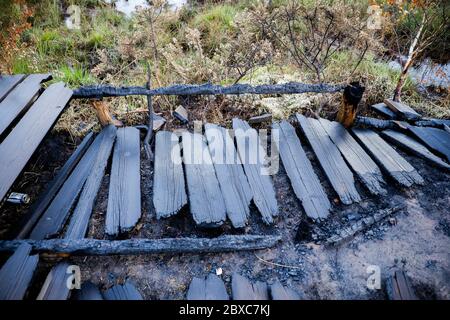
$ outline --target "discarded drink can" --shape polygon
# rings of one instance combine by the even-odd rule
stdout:
[[[30,198],[27,194],[12,192],[9,196],[6,201],[10,203],[17,204],[27,204],[30,202]]]

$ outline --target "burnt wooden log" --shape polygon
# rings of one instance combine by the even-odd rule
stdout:
[[[147,254],[170,253],[174,254],[183,253],[202,253],[225,252],[256,250],[268,248],[275,246],[281,240],[281,236],[239,235],[228,235],[215,238],[176,238],[154,239],[140,239],[118,240],[114,241],[91,239],[60,239],[38,240],[4,240],[0,241],[0,251],[14,251],[22,244],[26,243],[32,246],[35,252],[44,252],[61,253],[77,255],[132,255]]]
[[[62,83],[57,83],[48,87],[31,107],[5,139],[0,144],[0,184],[0,201],[5,197],[12,185],[23,169],[45,136],[59,116],[70,99],[73,92]],[[2,103],[8,102],[5,98]]]
[[[345,87],[343,95],[339,109],[336,118],[337,121],[341,123],[347,128],[352,126],[354,122],[356,116],[357,110],[358,105],[362,98],[363,94],[366,88],[361,86],[358,82],[352,82],[351,84]]]
[[[102,126],[107,126],[111,124],[119,127],[123,126],[122,122],[121,122],[113,117],[110,112],[108,104],[105,101],[99,100],[95,101],[93,101],[92,104],[97,113],[97,117],[99,121]]]
[[[32,206],[21,224],[21,228],[15,239],[22,239],[26,238],[34,226],[40,218],[53,199],[72,171],[84,154],[90,145],[93,139],[93,134],[91,131],[83,140],[61,169],[59,170],[57,175],[47,187],[46,189],[38,199]]]
[[[297,119],[301,128],[308,140],[318,160],[328,179],[341,200],[343,204],[350,204],[361,201],[361,198],[355,186],[355,182],[353,174],[342,157],[340,151],[332,141],[318,119],[307,118],[300,114],[297,114]]]
[[[400,122],[393,120],[384,120],[375,118],[358,116],[355,120],[354,125],[356,127],[366,127],[376,129],[395,129],[399,127],[398,123]]]
[[[179,95],[183,96],[194,95],[225,95],[229,94],[233,95],[250,94],[294,94],[310,92],[321,93],[333,93],[338,92],[344,89],[347,85],[317,84],[307,84],[295,82],[271,85],[260,85],[254,86],[247,84],[236,84],[229,86],[214,85],[209,83],[198,85],[192,85],[182,84],[154,89],[149,89],[140,86],[122,87],[116,87],[109,85],[97,85],[80,87],[74,91],[74,98],[96,98],[116,96],[141,95],[149,96],[162,95]]]
[[[37,96],[41,89],[41,83],[52,78],[50,74],[33,74],[28,76],[11,91],[3,100],[0,104],[0,135],[7,129],[14,120],[17,117],[25,111],[30,105],[35,97]]]
[[[230,300],[223,281],[219,277],[214,274],[210,273],[207,277],[200,278],[194,277],[190,285],[188,290],[186,300]]]
[[[117,139],[114,151],[113,160],[110,177],[109,194],[105,230],[108,235],[117,235],[120,233],[130,231],[136,224],[141,216],[141,199],[140,176],[140,139],[138,129],[131,127],[119,128],[117,134]]]
[[[17,248],[12,256],[5,263],[0,270],[0,300],[21,300],[25,295],[34,273],[38,264],[39,259],[38,255],[30,255],[32,248],[29,244],[24,243]]]
[[[429,119],[423,118],[424,119],[414,122],[414,125],[420,127],[441,127],[450,126],[450,119],[432,119],[434,118]]]
[[[359,220],[347,227],[341,229],[335,234],[325,239],[325,245],[337,245],[342,243],[352,238],[358,233],[363,231],[367,229],[374,224],[388,217],[394,213],[403,209],[403,206],[396,206],[394,207],[380,210],[371,215],[366,217]]]
[[[232,277],[232,296],[233,300],[269,300],[269,295],[267,283],[258,281],[255,283],[250,282],[250,280],[242,276],[235,272]]]
[[[323,219],[327,217],[331,208],[330,202],[306,154],[301,145],[300,141],[297,136],[294,127],[286,121],[273,124],[272,128],[279,131],[279,139],[274,139],[282,160],[285,169],[289,178],[294,191],[297,197],[301,202],[307,216],[313,219]]]
[[[102,139],[98,150],[89,174],[84,185],[76,206],[73,213],[65,234],[65,239],[73,239],[84,238],[86,233],[96,197],[101,184],[116,136],[117,128],[112,125],[108,125],[103,131]]]

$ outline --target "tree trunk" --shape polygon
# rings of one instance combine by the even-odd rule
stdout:
[[[341,123],[347,128],[351,127],[353,125],[356,115],[357,111],[357,107],[361,99],[364,92],[365,88],[361,86],[358,82],[353,82],[344,89],[344,93],[342,98],[340,107],[337,115],[336,120]]]
[[[103,127],[108,126],[106,125],[112,124],[119,127],[123,126],[123,124],[119,121],[111,116],[108,105],[107,103],[101,100],[97,100],[92,102],[92,104],[96,111],[99,121]]]

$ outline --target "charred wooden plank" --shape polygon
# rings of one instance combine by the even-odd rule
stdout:
[[[389,277],[386,284],[387,293],[390,300],[418,300],[418,299],[413,289],[409,278],[404,271],[396,270],[393,276]]]
[[[0,104],[0,135],[9,127],[16,117],[23,113],[37,95],[41,89],[41,83],[51,78],[51,74],[33,74],[28,76],[7,95]]]
[[[176,134],[166,131],[161,131],[156,134],[155,149],[154,174],[153,193],[153,204],[155,208],[157,219],[165,218],[176,214],[187,202],[187,197],[185,187],[184,173],[182,164],[180,143],[179,138]]]
[[[332,122],[322,118],[320,122],[323,127],[339,150],[344,158],[370,192],[375,195],[382,195],[386,194],[386,190],[381,186],[385,184],[381,171],[377,165],[350,134],[339,122]]]
[[[428,161],[432,164],[443,169],[450,170],[450,165],[445,162],[439,157],[430,152],[426,147],[413,138],[400,132],[392,130],[384,130],[382,133],[382,137],[397,145],[405,150],[422,158]]]
[[[105,300],[143,300],[142,296],[141,295],[134,285],[130,280],[128,280],[122,285],[116,285],[107,290],[103,293],[103,296]]]
[[[131,127],[117,129],[117,139],[114,152],[110,179],[108,203],[105,231],[110,235],[116,235],[122,232],[128,232],[135,226],[141,216],[141,207],[140,170],[140,138],[138,129]]]
[[[0,300],[21,300],[25,295],[38,263],[39,257],[38,255],[30,255],[32,249],[31,245],[24,243],[17,248],[12,256],[5,263],[0,270]]]
[[[45,252],[64,253],[78,255],[130,255],[143,254],[166,253],[201,253],[242,251],[263,249],[275,246],[281,240],[280,236],[238,235],[230,235],[213,238],[176,238],[154,239],[135,239],[111,241],[107,240],[83,239],[18,240],[0,241],[0,251],[14,251],[23,243],[30,244],[35,252]]]
[[[302,130],[306,136],[316,155],[328,179],[341,200],[343,204],[349,204],[360,201],[361,197],[356,189],[353,175],[341,155],[337,147],[333,143],[327,133],[318,120],[311,118],[307,118],[300,114],[297,114],[297,119]]]
[[[70,265],[66,262],[61,262],[52,268],[47,277],[45,281],[37,298],[37,300],[67,300],[70,295],[70,290],[67,284],[69,277],[72,273],[68,272]]]
[[[91,282],[88,281],[83,283],[80,290],[75,291],[75,294],[76,300],[103,300],[103,297],[98,287]]]
[[[208,146],[217,176],[222,194],[225,204],[228,217],[235,228],[243,228],[247,223],[248,217],[250,213],[249,205],[252,198],[252,193],[233,142],[233,140],[226,129],[213,124],[205,124],[205,135],[208,142]]]
[[[14,87],[24,79],[25,75],[21,74],[17,74],[19,75],[10,75],[4,76],[6,75],[0,75],[0,103],[14,88]]]
[[[196,223],[201,226],[210,227],[216,227],[222,225],[226,218],[226,207],[216,175],[210,154],[203,135],[196,133],[182,132],[183,158],[186,174],[186,178],[188,189],[190,211]]]
[[[93,139],[93,134],[91,131],[83,140],[61,169],[59,170],[57,175],[47,187],[46,189],[30,209],[28,213],[21,224],[21,229],[16,237],[18,239],[23,239],[27,237],[30,232],[49,205],[61,187],[84,154],[90,145]]]
[[[300,300],[300,295],[295,291],[289,288],[285,287],[277,280],[270,286],[270,291],[272,299],[273,300]]]
[[[187,294],[187,300],[230,300],[223,281],[219,277],[214,274],[210,273],[207,277],[201,278],[194,277],[189,287]]]
[[[296,134],[294,127],[286,121],[273,124],[272,128],[279,131],[279,139],[274,139],[279,151],[283,164],[295,193],[297,197],[301,202],[307,216],[313,219],[317,219],[326,218],[329,214],[331,205],[323,188],[309,160],[306,155]]]
[[[447,158],[447,161],[450,161],[450,134],[444,130],[436,128],[422,127],[412,126],[408,126],[409,131],[411,132],[426,145],[431,149],[444,156]]]
[[[407,105],[400,102],[397,102],[391,99],[385,99],[384,102],[389,108],[401,118],[407,120],[417,120],[421,118],[421,115],[419,114],[413,109]]]
[[[378,103],[370,106],[373,110],[382,115],[388,119],[396,119],[397,116],[396,115],[385,103]]]
[[[0,145],[0,168],[8,168],[8,170],[0,170],[0,200],[4,198],[6,194],[27,163],[30,158],[54,123],[71,97],[72,91],[65,87],[63,83],[58,83],[52,85],[44,92],[20,121]],[[18,147],[18,141],[20,141],[20,147]],[[8,102],[4,99],[3,103]]]
[[[268,287],[266,283],[258,281],[255,283],[250,282],[248,279],[242,276],[235,272],[232,277],[232,296],[233,300],[269,300]]]
[[[83,189],[78,200],[67,229],[65,233],[65,238],[70,239],[75,239],[84,238],[88,227],[90,216],[91,216],[97,194],[100,187],[116,136],[117,129],[114,125],[110,125],[104,129],[103,129],[99,148],[93,161],[90,172],[86,179]],[[133,176],[133,172],[130,172],[130,180]],[[127,196],[122,194],[121,196],[125,197]]]
[[[278,216],[278,205],[272,181],[270,175],[270,170],[265,164],[267,156],[266,151],[261,142],[256,130],[251,128],[248,123],[240,119],[234,118],[233,123],[234,134],[236,138],[237,150],[250,186],[255,204],[261,213],[263,221],[267,224],[273,224],[274,217]]]
[[[415,184],[423,185],[424,181],[417,171],[399,154],[376,133],[373,131],[365,129],[353,129],[353,132],[359,141],[365,146],[367,150],[379,165],[386,170],[393,179],[403,186],[409,187]]]
[[[77,165],[63,185],[49,206],[43,214],[30,234],[31,239],[39,240],[55,236],[61,231],[69,215],[70,211],[76,202],[76,200],[82,189],[92,169],[97,153],[100,148],[101,143],[106,132],[102,131],[96,138]]]

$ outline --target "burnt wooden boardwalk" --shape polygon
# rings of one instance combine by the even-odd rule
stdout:
[[[253,284],[248,278],[242,276],[235,272],[232,277],[232,296],[233,300],[269,300],[269,293],[267,284],[259,281]]]
[[[278,205],[275,193],[269,170],[265,163],[267,156],[266,151],[261,144],[256,130],[251,128],[248,123],[235,117],[233,120],[233,126],[238,152],[253,195],[253,200],[260,212],[265,223],[270,224],[274,223],[274,219],[278,214]]]
[[[272,300],[300,300],[300,295],[295,291],[289,288],[285,287],[277,280],[270,287],[270,292]]]
[[[353,132],[360,142],[366,147],[368,151],[381,167],[385,169],[393,179],[397,181],[400,185],[408,187],[412,186],[413,184],[417,184],[421,185],[424,184],[424,180],[412,166],[374,131],[366,129],[353,129]]]
[[[396,119],[397,117],[394,111],[393,111],[384,103],[376,103],[378,104],[370,105],[371,109],[388,119]]]
[[[208,227],[216,227],[222,225],[226,218],[226,207],[218,181],[215,172],[213,163],[204,136],[197,133],[182,132],[183,155],[189,198],[189,203],[190,211],[196,223],[201,226]]]
[[[296,134],[294,127],[286,121],[273,124],[272,128],[279,131],[279,139],[275,140],[279,152],[285,169],[289,178],[294,191],[296,195],[301,202],[306,214],[313,219],[322,219],[328,217],[331,205],[325,192],[309,160],[306,155]]]
[[[444,130],[436,128],[424,127],[408,126],[408,130],[411,132],[426,145],[431,149],[438,153],[444,155],[450,163],[450,133]]]
[[[3,199],[47,133],[51,128],[72,96],[72,90],[68,89],[63,83],[58,83],[52,85],[46,89],[25,115],[21,119],[10,133],[0,144],[0,168],[8,168],[8,170],[0,170],[0,200]],[[7,96],[0,106],[0,113],[3,109],[7,110],[9,96],[20,88],[16,87],[11,94]],[[0,114],[1,123],[5,123]]]
[[[407,135],[397,131],[391,130],[383,130],[382,135],[385,139],[402,148],[408,152],[418,156],[424,159],[434,165],[443,169],[450,170],[450,165],[445,162],[439,157],[435,155],[431,152],[423,145],[419,142],[413,138]]]
[[[13,88],[25,78],[25,75],[21,74],[17,75],[8,75],[6,76],[0,75],[0,102],[10,93]]]
[[[161,131],[156,134],[155,149],[154,174],[153,193],[153,204],[155,208],[157,219],[165,218],[176,214],[181,208],[187,204],[187,198],[185,186],[184,171],[182,163],[180,143],[177,135],[168,131]]]
[[[250,187],[241,164],[240,159],[235,148],[233,140],[226,129],[212,124],[205,124],[205,134],[216,174],[219,182],[225,204],[228,217],[235,228],[241,228],[246,225],[250,211],[249,207],[252,197],[252,193]]]
[[[386,190],[382,186],[386,183],[383,179],[382,174],[379,168],[376,164],[357,142],[340,123],[324,119],[320,119],[320,122],[327,133],[339,150],[344,158],[370,192],[375,195],[382,195],[386,194]]]
[[[223,281],[219,277],[214,274],[210,273],[206,278],[200,278],[194,277],[190,284],[187,294],[186,300],[230,300]]]
[[[103,293],[104,300],[143,300],[142,296],[131,281],[127,280],[123,285],[116,285],[107,290]]]
[[[70,265],[66,262],[61,262],[54,266],[51,270],[47,276],[39,294],[36,300],[67,300],[70,294],[70,290],[67,285],[68,278],[72,274],[69,272],[67,272]]]
[[[297,114],[297,120],[302,130],[307,138],[317,157],[322,168],[331,184],[341,200],[345,204],[350,204],[361,201],[361,197],[356,189],[353,174],[342,157],[340,151],[332,141],[325,130],[317,119],[303,117],[303,115]]]
[[[139,132],[136,128],[130,127],[117,129],[117,137],[113,156],[109,188],[108,204],[105,229],[107,234],[112,235],[130,231],[136,224],[141,216],[141,199],[140,176],[140,137]]]
[[[421,115],[419,114],[413,109],[407,105],[403,104],[404,103],[394,101],[391,99],[385,99],[384,102],[390,110],[394,112],[400,119],[409,120],[417,120],[421,118]]]

